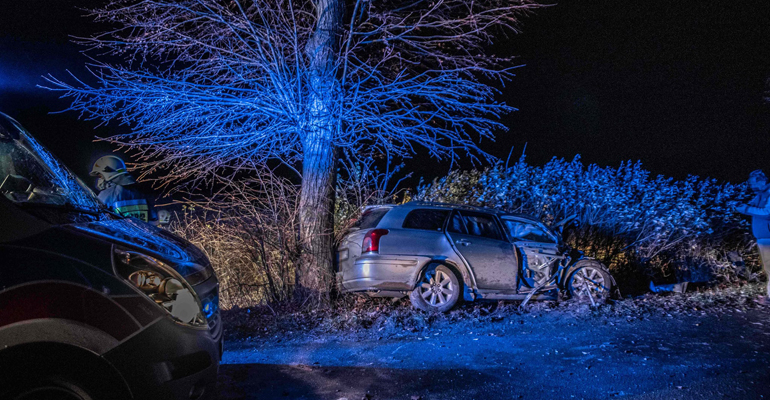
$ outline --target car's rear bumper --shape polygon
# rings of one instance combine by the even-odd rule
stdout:
[[[342,269],[341,274],[341,288],[343,292],[370,291],[409,291],[413,289],[416,275],[420,267],[431,260],[429,257],[411,256],[399,256],[372,254],[359,256],[350,268]]]
[[[221,337],[217,338],[212,337],[208,329],[196,329],[180,325],[169,318],[162,318],[141,332],[130,338],[105,354],[104,358],[114,365],[128,385],[135,399],[193,400],[216,399],[216,381],[221,353]]]

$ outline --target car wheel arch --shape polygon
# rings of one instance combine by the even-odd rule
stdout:
[[[0,342],[4,343],[11,347],[40,343],[53,343],[80,349],[99,356],[119,345],[120,341],[106,332],[83,323],[61,318],[40,318],[14,323],[0,328]]]
[[[591,258],[581,258],[564,269],[562,282],[566,282],[566,278],[567,279],[579,268],[590,265],[601,269],[611,275],[609,269],[601,262],[595,259]],[[614,285],[614,278],[613,283]]]
[[[432,259],[422,265],[416,272],[412,278],[411,286],[414,290],[420,281],[420,277],[430,268],[434,266],[443,265],[447,267],[456,275],[463,286],[463,288],[476,288],[472,280],[473,276],[466,268],[462,268],[452,261],[444,260]]]
[[[565,269],[560,280],[560,286],[562,286],[562,290],[567,290],[566,286],[571,276],[580,268],[586,266],[591,266],[600,269],[606,273],[610,280],[612,286],[610,289],[610,296],[620,297],[620,294],[616,280],[609,269],[604,263],[592,258],[582,258]]]

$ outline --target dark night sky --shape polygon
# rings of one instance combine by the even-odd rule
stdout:
[[[519,56],[520,63],[527,65],[518,70],[516,79],[507,85],[501,98],[520,110],[503,118],[511,131],[499,134],[496,143],[483,142],[481,147],[504,160],[513,146],[513,158],[518,158],[526,142],[529,162],[540,165],[554,156],[570,159],[580,153],[585,162],[616,166],[623,160],[640,160],[651,172],[681,178],[691,173],[735,182],[744,181],[750,171],[759,167],[770,171],[770,103],[763,103],[762,96],[770,70],[770,1],[726,1],[697,0],[658,1],[618,0],[592,1],[572,0],[544,9],[523,21],[524,33],[494,47]],[[93,129],[96,123],[79,121],[74,113],[51,115],[47,112],[63,109],[68,103],[35,86],[47,72],[63,78],[68,68],[79,76],[85,76],[80,48],[68,42],[68,35],[87,35],[95,26],[77,8],[99,3],[93,0],[0,0],[0,109],[16,118],[79,174],[86,175],[94,159],[111,149],[108,144],[90,142],[94,135],[109,135],[110,128]],[[411,162],[423,166],[415,172],[428,178],[447,172],[448,165]]]

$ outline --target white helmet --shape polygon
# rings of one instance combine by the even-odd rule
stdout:
[[[106,182],[111,181],[117,177],[128,173],[124,161],[118,157],[113,155],[108,155],[100,158],[96,161],[90,173],[91,176],[98,176]]]

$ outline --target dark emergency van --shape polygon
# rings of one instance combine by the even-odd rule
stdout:
[[[102,205],[93,193],[14,120],[0,112],[0,399],[24,400],[37,399],[117,400],[124,399],[206,399],[214,397],[217,372],[222,350],[222,329],[218,309],[218,281],[206,256],[194,246],[162,229],[113,213]]]

